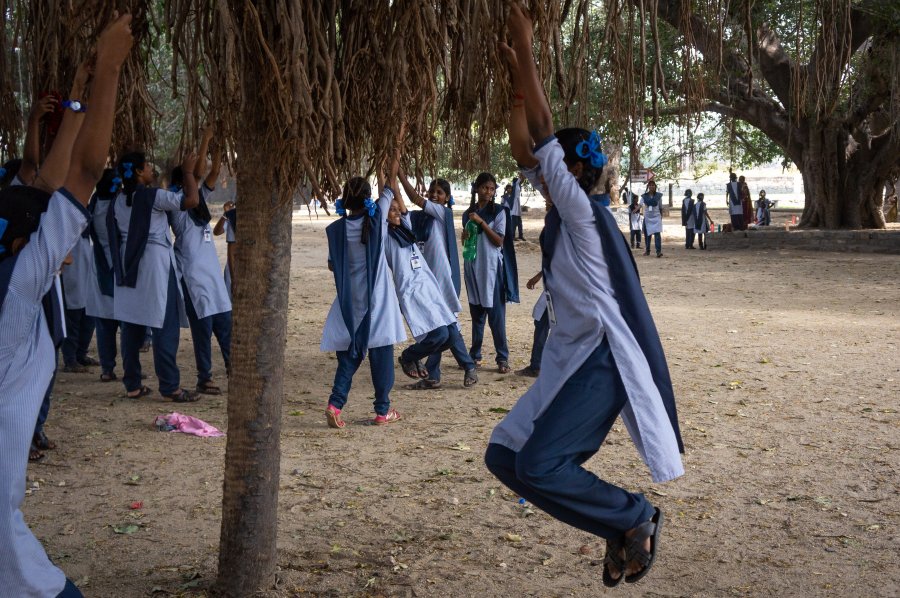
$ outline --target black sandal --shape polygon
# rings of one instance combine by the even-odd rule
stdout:
[[[511,369],[509,363],[505,361],[497,361],[498,369],[499,374],[506,374],[510,373]]]
[[[113,372],[103,372],[100,376],[100,382],[110,382],[115,381],[118,379],[117,375]]]
[[[614,587],[621,583],[625,577],[625,540],[623,535],[616,538],[607,540],[606,547],[606,554],[603,563],[603,571],[602,580],[605,587]],[[619,570],[619,577],[613,578],[609,568],[610,564]]]
[[[464,387],[470,387],[474,385],[478,382],[478,378],[477,373],[475,368],[465,371],[464,382]]]
[[[420,361],[416,361],[415,364],[418,374],[419,379],[427,379],[429,374],[427,369]]]
[[[139,399],[150,394],[153,391],[148,387],[144,385],[138,390],[136,395],[132,395],[129,393],[135,391],[128,391],[125,396],[130,399],[135,400]]]
[[[56,449],[56,444],[47,437],[43,430],[34,434],[32,442],[32,446],[42,451],[48,450],[52,450]]]
[[[407,390],[435,390],[441,388],[441,384],[439,381],[427,379],[422,379],[417,382],[412,384],[408,384],[403,387]]]
[[[401,354],[398,359],[399,364],[404,374],[408,377],[414,379],[421,379],[419,367],[418,363],[414,361],[404,361]]]
[[[211,380],[207,380],[206,382],[200,383],[196,386],[196,391],[199,393],[211,395],[221,395],[221,390],[217,385],[213,384]]]
[[[190,403],[198,401],[200,398],[199,394],[184,389],[180,389],[180,392],[176,394],[163,394],[162,396],[176,403]]]
[[[634,574],[625,576],[626,583],[635,583],[644,577],[650,570],[657,555],[660,533],[663,521],[663,515],[660,509],[656,507],[655,514],[651,520],[643,523],[637,527],[634,536],[626,539],[626,563],[635,561],[644,568]],[[648,537],[651,542],[651,549],[648,553],[643,547],[643,543]]]

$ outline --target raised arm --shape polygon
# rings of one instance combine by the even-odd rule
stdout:
[[[64,113],[61,125],[46,158],[39,169],[33,185],[48,192],[53,192],[65,183],[73,156],[73,147],[86,117],[84,112],[77,112],[67,108]],[[78,67],[69,98],[82,98],[90,71],[87,61]],[[101,169],[97,179],[103,174]]]
[[[22,162],[17,176],[26,185],[32,185],[40,163],[40,122],[43,117],[54,110],[57,102],[54,97],[48,95],[36,102],[33,106],[29,115]]]
[[[116,93],[121,67],[133,44],[130,14],[124,14],[110,23],[100,36],[97,45],[97,57],[91,96],[91,106],[85,117],[85,122],[79,133],[74,145],[70,166],[65,181],[65,186],[83,205],[87,205],[95,185],[102,175],[109,151],[116,105]]]
[[[415,205],[423,209],[426,201],[409,182],[404,171],[401,169],[398,174],[398,178],[399,182],[407,196]]]
[[[222,151],[221,147],[217,147],[213,150],[210,170],[204,181],[205,186],[209,189],[214,189],[219,177],[221,167]],[[203,156],[201,153],[201,160]]]
[[[513,2],[510,7],[508,23],[512,44],[511,48],[516,57],[515,65],[510,68],[514,86],[524,101],[525,112],[530,138],[540,142],[554,134],[552,114],[539,78],[532,51],[533,37],[533,28],[532,21],[522,11],[517,2]],[[504,54],[508,55],[506,44],[501,44]]]
[[[216,236],[219,236],[225,233],[225,224],[227,221],[227,217],[223,214],[217,222],[213,230],[213,234]],[[223,206],[223,212],[226,212],[229,210],[234,208],[235,206],[234,202],[228,200]]]
[[[203,131],[200,145],[198,149],[198,159],[194,167],[193,173],[196,180],[200,180],[203,179],[206,167],[206,157],[208,153],[209,145],[213,135],[213,128],[211,124],[207,124]]]
[[[182,168],[184,180],[183,183],[183,196],[181,210],[189,210],[199,205],[199,191],[197,181],[194,175],[197,159],[197,155],[193,153],[189,153],[184,156],[182,163]]]

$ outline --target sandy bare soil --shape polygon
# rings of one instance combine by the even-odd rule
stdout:
[[[683,479],[655,486],[621,424],[588,466],[607,479],[648,495],[667,515],[659,559],[651,575],[636,586],[621,586],[613,591],[622,596],[890,596],[900,595],[900,424],[900,263],[895,256],[783,252],[756,253],[687,251],[674,236],[665,240],[665,258],[637,256],[643,283],[670,361],[687,451]],[[531,381],[483,368],[480,385],[464,391],[461,371],[449,369],[443,390],[421,395],[399,388],[406,380],[398,370],[393,402],[405,419],[385,429],[362,425],[371,415],[371,383],[365,363],[357,376],[346,413],[346,431],[328,430],[323,413],[336,362],[333,355],[317,352],[323,320],[334,295],[332,278],[325,266],[324,220],[296,219],[283,418],[278,585],[271,596],[592,596],[605,592],[600,580],[603,543],[520,504],[483,468],[482,455],[490,432]],[[99,383],[95,374],[60,374],[47,432],[61,446],[29,470],[31,486],[24,515],[52,558],[91,596],[202,595],[216,576],[224,441],[155,431],[153,418],[176,408],[157,396],[135,402],[122,398],[121,385]],[[527,364],[532,332],[531,308],[539,293],[522,289],[523,304],[509,306],[509,337],[514,369]],[[179,409],[225,429],[225,395]],[[537,243],[519,243],[520,281],[540,268]],[[184,330],[180,355],[184,384],[193,385],[195,372],[188,330]],[[526,219],[526,236],[535,241],[542,221]],[[217,380],[226,382],[220,356],[214,356]],[[152,356],[142,357],[153,388]],[[484,364],[493,364],[493,348],[487,344]],[[470,337],[468,314],[464,313],[464,335]]]

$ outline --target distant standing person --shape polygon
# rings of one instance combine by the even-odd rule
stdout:
[[[740,176],[739,179],[740,194],[743,218],[743,221],[741,230],[747,230],[748,227],[754,220],[753,202],[750,193],[749,187],[744,176]]]
[[[706,250],[705,236],[711,229],[713,225],[713,221],[709,215],[706,206],[703,193],[698,193],[697,197],[697,201],[694,207],[694,215],[695,231],[699,244],[700,250]]]
[[[641,206],[639,203],[639,195],[629,192],[631,202],[629,205],[629,216],[630,236],[631,248],[641,249],[641,243],[643,220]]]
[[[692,190],[688,188],[685,192],[682,204],[681,212],[682,224],[685,228],[685,245],[686,249],[694,249],[695,225],[695,219],[694,208],[695,202],[692,196]]]
[[[656,182],[651,180],[648,184],[648,192],[642,195],[641,201],[644,211],[645,250],[644,255],[650,255],[650,237],[654,236],[656,255],[659,259],[663,256],[662,252],[661,235],[663,228],[663,224],[661,210],[662,193],[657,192]]]
[[[729,211],[733,231],[743,230],[743,209],[741,201],[741,194],[740,185],[737,179],[737,175],[733,171],[730,175],[730,181],[726,186],[726,201]]]
[[[513,227],[513,233],[516,240],[524,240],[523,231],[523,224],[521,214],[521,176],[512,179],[512,181],[507,206],[509,208]]]

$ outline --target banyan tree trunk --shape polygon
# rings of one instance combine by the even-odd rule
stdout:
[[[882,208],[883,200],[882,191],[886,180],[879,167],[879,152],[865,144],[858,143],[846,134],[839,125],[828,124],[811,128],[803,150],[801,167],[806,201],[800,223],[801,227],[835,229],[886,228]]]
[[[217,592],[226,596],[248,596],[273,585],[276,565],[277,511],[279,480],[281,407],[283,394],[283,368],[287,321],[290,265],[292,204],[290,194],[281,192],[269,153],[260,150],[256,139],[261,138],[268,124],[253,116],[253,106],[247,106],[246,132],[236,149],[239,159],[237,173],[239,221],[233,286],[234,322],[228,409],[228,423]]]

